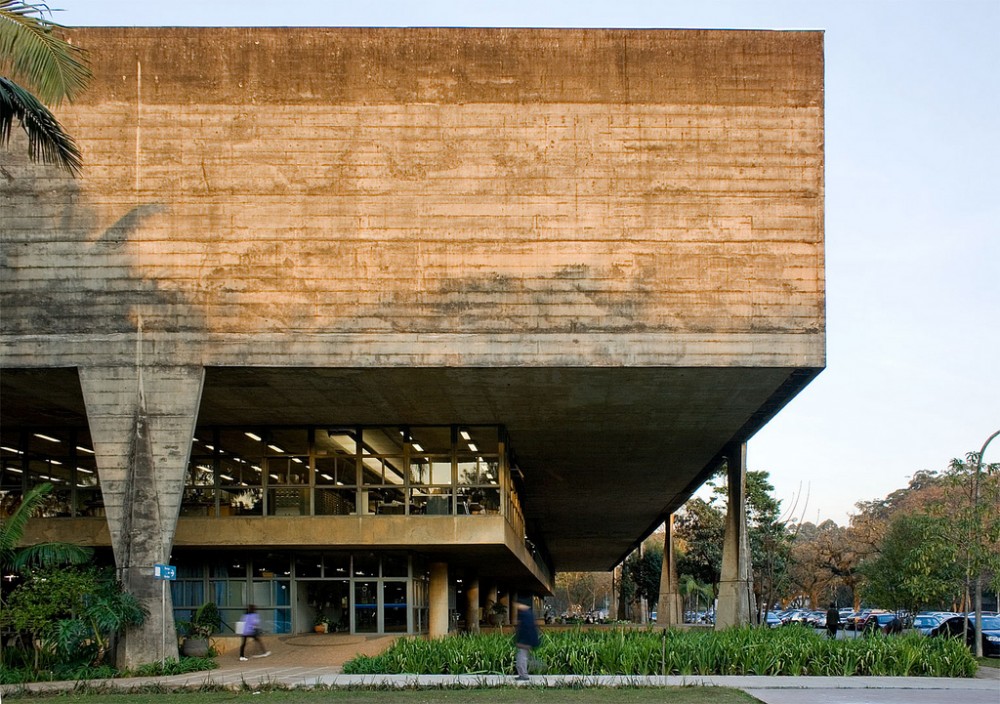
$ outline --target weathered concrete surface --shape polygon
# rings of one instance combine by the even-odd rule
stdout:
[[[560,569],[606,569],[691,494],[726,443],[750,437],[825,365],[823,246],[823,36],[816,32],[424,29],[109,29],[80,29],[74,39],[90,51],[97,80],[80,102],[59,112],[85,151],[86,172],[74,181],[52,167],[29,165],[18,150],[2,153],[0,260],[0,360],[5,426],[77,411],[58,389],[35,395],[23,375],[40,368],[63,380],[65,368],[207,368],[199,423],[477,422],[506,424],[525,474],[524,502],[531,529]]]
[[[664,537],[664,544],[656,622],[658,626],[679,626],[684,623],[683,618],[683,604],[676,564],[674,544],[673,513],[664,523],[665,532]]]
[[[297,366],[465,365],[487,354],[490,363],[822,366],[824,317],[822,239],[823,163],[822,41],[820,33],[546,30],[134,29],[92,28],[74,34],[94,59],[95,84],[60,116],[83,147],[87,170],[78,181],[4,153],[9,179],[0,186],[10,207],[4,230],[4,355],[8,366],[84,365],[113,354],[132,359],[137,319],[143,318],[147,356],[177,364],[273,364]]]

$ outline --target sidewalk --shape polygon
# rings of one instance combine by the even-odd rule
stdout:
[[[542,686],[547,687],[589,686],[604,687],[720,686],[740,689],[768,704],[816,703],[829,704],[948,704],[997,704],[1000,700],[1000,669],[983,667],[976,679],[961,679],[913,677],[835,677],[677,676],[655,677],[605,676],[533,676],[529,682],[518,682],[511,676],[489,675],[346,675],[341,672],[342,663],[360,653],[376,655],[396,640],[394,636],[302,635],[282,638],[266,636],[265,643],[272,652],[271,656],[239,662],[237,640],[218,642],[220,669],[174,676],[91,681],[92,686],[129,691],[154,685],[163,688],[200,688],[207,685],[231,688],[280,687],[448,687]],[[79,685],[75,681],[27,684],[23,689],[38,692],[70,691]],[[19,686],[3,686],[0,690],[4,694],[23,691]]]

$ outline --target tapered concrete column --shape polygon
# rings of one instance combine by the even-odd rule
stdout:
[[[726,449],[728,473],[728,500],[716,622],[716,628],[745,625],[753,622],[754,611],[745,503],[746,443],[731,444]]]
[[[441,562],[430,563],[429,608],[429,637],[434,638],[447,636],[449,631],[448,564]]]
[[[498,603],[502,604],[506,609],[502,616],[502,624],[509,624],[513,622],[513,617],[512,612],[513,604],[509,590],[500,590],[498,598]]]
[[[682,602],[676,565],[673,537],[674,533],[673,528],[674,515],[672,513],[665,523],[664,549],[660,585],[660,594],[657,609],[657,624],[668,627],[680,625],[683,621],[682,614]]]
[[[153,564],[168,563],[177,521],[204,378],[203,367],[126,366],[122,367],[81,368],[79,373],[117,568],[124,586],[150,611],[143,627],[127,631],[119,657],[122,664],[129,667],[178,655],[170,595],[167,589],[166,621],[163,617],[162,585],[153,578]]]
[[[480,629],[480,590],[478,577],[467,580],[466,587],[467,606],[466,609],[466,618],[467,630],[472,633],[478,633]]]

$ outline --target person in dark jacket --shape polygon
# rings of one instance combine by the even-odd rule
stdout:
[[[530,600],[519,600],[516,607],[517,615],[516,648],[517,646],[516,660],[517,680],[528,680],[528,665],[530,652],[539,645],[540,639]]]
[[[840,615],[835,603],[831,602],[826,614],[826,628],[828,637],[835,640],[840,624]]]

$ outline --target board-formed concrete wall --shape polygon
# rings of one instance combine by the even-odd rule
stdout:
[[[146,358],[182,364],[323,366],[552,364],[823,367],[824,353],[822,33],[812,32],[627,30],[90,28],[72,35],[89,53],[96,80],[78,102],[57,112],[83,147],[85,170],[75,181],[56,168],[30,165],[17,149],[1,153],[3,210],[0,300],[4,367],[115,363],[135,355],[139,322]]]

